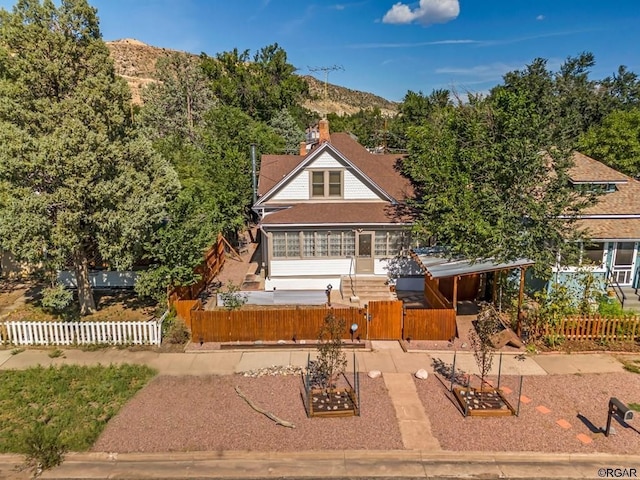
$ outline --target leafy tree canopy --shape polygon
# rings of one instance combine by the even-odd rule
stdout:
[[[601,125],[593,126],[579,138],[578,147],[580,151],[594,158],[619,171],[636,178],[640,177],[640,107],[629,110],[617,110],[605,117]]]
[[[176,173],[167,162],[154,153],[150,143],[139,136],[131,121],[130,94],[124,82],[116,76],[108,51],[100,36],[96,11],[83,0],[63,0],[57,8],[52,1],[19,0],[11,13],[3,10],[0,14],[0,98],[0,180],[5,196],[0,217],[0,237],[4,245],[18,257],[34,264],[41,262],[51,271],[70,263],[76,275],[81,313],[88,314],[95,310],[88,274],[88,263],[105,261],[115,268],[129,268],[140,251],[140,246],[166,214],[166,203],[175,193],[178,186]]]
[[[560,217],[575,214],[586,202],[569,190],[567,172],[570,165],[568,151],[552,141],[545,114],[541,114],[535,101],[518,91],[498,89],[487,99],[471,96],[468,104],[460,104],[453,108],[442,108],[432,115],[432,122],[408,129],[409,156],[405,163],[405,170],[417,187],[417,199],[413,203],[418,215],[416,231],[426,237],[435,237],[440,244],[448,246],[452,255],[461,255],[471,259],[494,258],[502,261],[525,257],[536,261],[540,273],[554,263],[558,252],[572,247],[565,240],[572,237],[571,219]]]
[[[150,129],[154,138],[163,138],[170,135],[175,135],[181,138],[193,141],[196,139],[197,129],[201,124],[204,114],[215,105],[214,97],[200,64],[199,59],[187,54],[175,52],[167,57],[159,59],[156,66],[156,76],[159,82],[150,84],[141,92],[144,103],[141,122]]]
[[[308,85],[301,77],[294,75],[295,67],[288,63],[286,52],[276,43],[258,50],[251,59],[249,50],[241,51],[236,49],[218,54],[213,58],[202,53],[201,58],[204,71],[211,84],[214,95],[223,105],[237,107],[254,119],[268,122],[277,112],[298,104],[303,95],[308,95]]]
[[[284,153],[291,154],[298,154],[300,143],[305,140],[305,133],[298,125],[296,121],[287,109],[283,109],[274,116],[269,123],[276,134],[280,136],[284,140],[285,146]]]

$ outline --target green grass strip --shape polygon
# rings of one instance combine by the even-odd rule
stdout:
[[[12,370],[0,371],[0,453],[28,453],[27,436],[35,431],[45,430],[50,434],[55,434],[60,444],[70,451],[84,451],[91,447],[107,423],[134,394],[147,384],[156,373],[153,369],[143,365],[84,366],[66,365],[58,367],[36,367],[21,371]]]

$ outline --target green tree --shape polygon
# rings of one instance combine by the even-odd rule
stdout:
[[[194,141],[196,137],[196,129],[200,124],[205,113],[215,105],[213,93],[209,87],[198,58],[188,54],[175,52],[158,60],[156,67],[156,77],[158,82],[149,84],[142,92],[144,104],[142,111],[142,123],[152,129],[154,136],[162,138],[171,135],[176,135],[182,138]]]
[[[305,133],[298,125],[287,109],[283,109],[274,116],[269,123],[269,124],[276,134],[283,138],[285,145],[285,153],[290,154],[298,154],[300,142],[305,141]]]
[[[545,59],[537,58],[523,70],[510,72],[505,75],[503,84],[496,87],[490,92],[492,96],[503,90],[511,91],[537,104],[537,114],[546,119],[547,127],[544,131],[549,133],[556,141],[570,144],[589,128],[598,124],[606,113],[610,103],[605,89],[598,88],[598,82],[589,79],[589,73],[595,62],[593,54],[587,52],[574,57],[567,58],[556,73],[549,70]]]
[[[265,47],[255,53],[252,62],[249,50],[240,51],[236,49],[218,54],[214,57],[210,57],[205,54],[201,56],[203,68],[208,78],[215,97],[224,105],[238,108],[256,120],[267,122],[278,112],[298,104],[304,95],[308,95],[308,85],[301,77],[294,75],[295,67],[288,63],[286,53],[277,43]]]
[[[605,90],[610,102],[610,110],[636,108],[640,106],[640,80],[635,72],[630,72],[626,66],[620,66],[616,74],[603,80],[600,86]]]
[[[272,128],[261,122],[253,120],[249,115],[234,107],[221,106],[210,111],[206,116],[201,142],[203,150],[203,162],[207,177],[213,188],[213,194],[226,221],[226,231],[235,231],[246,223],[252,199],[252,168],[250,152],[250,144],[256,144],[257,153],[280,152],[284,150],[284,141]]]
[[[0,177],[6,196],[0,216],[0,236],[4,246],[20,258],[33,264],[42,263],[51,271],[70,263],[76,275],[80,310],[83,316],[96,310],[88,273],[89,263],[106,261],[115,268],[129,268],[140,253],[140,246],[157,224],[164,218],[167,199],[174,195],[178,186],[176,173],[167,162],[154,153],[149,142],[139,136],[130,120],[130,94],[123,80],[117,77],[107,48],[101,39],[96,12],[85,0],[63,0],[57,9],[52,0],[19,0],[11,13],[3,10],[0,14],[0,98]]]
[[[640,108],[626,110],[617,110],[606,116],[600,125],[594,126],[581,136],[578,142],[578,147],[580,151],[592,157],[621,172],[634,177],[640,177]]]
[[[588,201],[570,190],[567,171],[571,164],[568,151],[553,142],[546,116],[540,114],[534,99],[508,89],[495,90],[489,100],[471,96],[468,104],[460,105],[453,109],[446,108],[433,115],[431,122],[409,129],[409,156],[405,162],[405,171],[416,185],[416,199],[412,204],[417,213],[416,232],[426,237],[435,237],[440,244],[449,246],[451,255],[461,255],[471,259],[492,258],[502,261],[525,257],[536,261],[538,273],[543,275],[554,262],[558,253],[576,247],[567,240],[575,237],[573,226],[575,215]]]

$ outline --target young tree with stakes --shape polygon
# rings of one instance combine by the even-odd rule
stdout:
[[[318,380],[322,389],[330,389],[335,387],[338,376],[345,371],[347,364],[346,355],[342,347],[342,336],[346,329],[346,323],[344,319],[336,317],[333,313],[329,313],[326,317],[323,325],[320,330],[318,337],[318,356],[314,365]]]
[[[481,389],[484,385],[486,376],[490,373],[492,365],[495,349],[492,342],[492,338],[497,332],[497,328],[499,321],[499,314],[492,304],[484,304],[482,307],[475,324],[475,329],[472,328],[470,332],[470,339],[475,359],[481,375]]]

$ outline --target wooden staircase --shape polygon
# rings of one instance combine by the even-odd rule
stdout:
[[[342,297],[346,300],[351,300],[352,303],[358,302],[362,305],[371,301],[380,300],[384,301],[393,300],[397,300],[396,293],[391,291],[387,282],[388,276],[377,276],[369,275],[365,276],[359,275],[353,275],[351,276],[341,276],[341,291]]]

